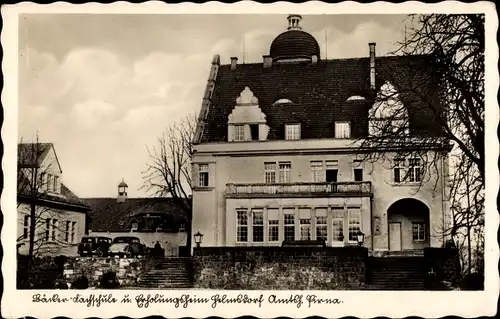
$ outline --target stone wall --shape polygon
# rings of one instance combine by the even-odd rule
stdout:
[[[364,285],[366,277],[366,269],[367,249],[358,247],[333,248],[287,247],[209,247],[205,248],[195,249],[195,255],[193,259],[194,283],[194,288],[225,289],[240,289],[267,290],[271,289],[302,290],[338,290],[359,289]]]
[[[63,275],[67,283],[72,283],[79,277],[83,275],[89,280],[89,288],[98,288],[100,284],[100,280],[104,274],[110,271],[116,273],[116,277],[121,286],[130,287],[136,285],[139,276],[154,266],[154,261],[143,258],[109,258],[87,257],[78,257],[74,258],[69,258],[64,265]]]

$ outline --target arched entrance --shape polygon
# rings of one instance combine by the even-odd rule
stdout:
[[[422,202],[416,199],[410,198],[406,198],[397,201],[390,206],[387,212],[388,213],[389,245],[389,251],[395,251],[421,249],[429,246],[429,220],[430,212],[428,207]]]

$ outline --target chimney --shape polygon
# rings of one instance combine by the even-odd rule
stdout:
[[[318,56],[316,55],[312,55],[311,61],[313,65],[317,64],[318,60]]]
[[[237,63],[238,59],[237,57],[233,57],[229,58],[231,59],[231,70],[235,70],[236,68]]]
[[[272,57],[269,55],[264,55],[263,58],[263,66],[264,68],[268,68],[272,66]]]
[[[376,43],[372,42],[373,43],[369,43],[369,47],[370,67],[370,88],[373,90],[377,89],[376,88],[376,80],[375,75],[376,77],[375,62],[375,49]]]

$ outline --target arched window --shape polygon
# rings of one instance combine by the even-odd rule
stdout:
[[[273,103],[273,105],[284,104],[290,104],[294,103],[290,100],[285,98],[280,98],[282,99],[279,99]]]
[[[369,136],[394,136],[407,135],[409,132],[409,118],[407,108],[401,101],[399,97],[399,94],[394,86],[391,83],[387,82],[380,88],[376,101],[369,111]]]
[[[350,96],[346,101],[364,100],[366,100],[366,98],[362,96],[358,95],[352,95],[354,96]]]

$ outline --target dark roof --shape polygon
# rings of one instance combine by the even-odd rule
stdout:
[[[18,143],[18,164],[21,165],[31,166],[35,164],[35,160],[37,165],[41,164],[49,152],[53,145],[52,143]]]
[[[230,65],[220,65],[208,113],[200,143],[227,141],[227,118],[234,108],[236,99],[247,85],[258,99],[260,108],[266,115],[267,124],[270,128],[268,139],[284,139],[284,123],[301,122],[301,139],[334,138],[334,122],[347,120],[352,122],[351,134],[353,138],[365,137],[368,132],[368,112],[375,99],[375,92],[370,88],[369,77],[370,73],[369,58],[352,58],[354,59],[321,60],[314,64],[310,62],[284,63],[276,63],[265,69],[262,63],[236,65],[236,70],[231,70]],[[406,92],[417,90],[420,96],[438,95],[429,93],[436,84],[429,84],[432,69],[430,56],[391,56],[376,58],[376,84],[378,88],[389,80],[398,90],[403,101],[408,108],[410,128],[415,135],[440,135],[438,127],[435,123],[435,118],[429,112],[428,108],[422,107],[423,101]],[[294,104],[272,104],[279,99],[290,99]],[[361,95],[367,99],[346,101],[350,96]]]
[[[95,232],[117,232],[130,231],[132,223],[138,215],[147,214],[161,214],[171,220],[184,223],[188,220],[188,214],[181,206],[179,202],[172,198],[128,198],[123,202],[117,202],[117,198],[87,198],[83,200],[92,208],[88,215],[90,217],[89,224],[89,229]]]
[[[318,43],[314,37],[305,31],[299,30],[288,30],[277,36],[273,41],[270,47],[270,56],[275,60],[293,58],[305,58],[310,59],[315,54],[319,59],[320,55],[320,48]]]

